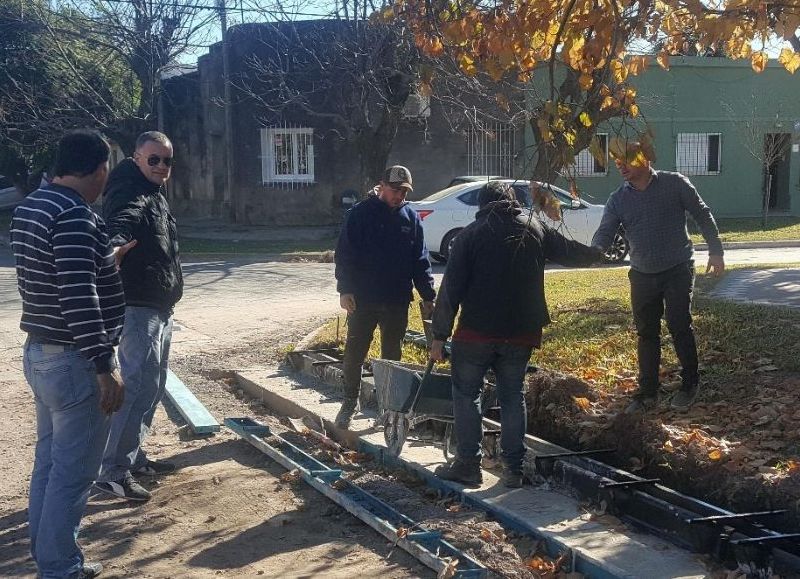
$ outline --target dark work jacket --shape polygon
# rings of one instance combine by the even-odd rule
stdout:
[[[435,298],[430,260],[424,240],[422,225],[417,213],[406,205],[393,209],[373,194],[357,204],[349,211],[338,241],[335,255],[337,290],[340,294],[354,294],[357,303],[384,304],[408,304],[412,298],[412,284],[424,299],[431,301]]]
[[[112,246],[120,246],[136,238],[137,244],[123,258],[120,271],[127,305],[148,307],[170,312],[183,295],[183,283],[175,220],[169,211],[168,203],[159,186],[146,179],[131,158],[122,161],[110,174],[103,200],[103,215]]]
[[[443,340],[450,336],[457,311],[461,309],[459,325],[488,336],[509,338],[533,334],[550,322],[544,289],[544,267],[547,260],[570,266],[584,266],[603,261],[600,251],[569,239],[539,221],[535,216],[531,219],[524,215],[516,202],[498,201],[489,204],[477,213],[476,220],[461,231],[453,243],[433,316],[433,333],[435,338]]]

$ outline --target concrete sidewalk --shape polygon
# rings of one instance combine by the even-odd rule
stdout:
[[[728,272],[724,279],[718,283],[710,294],[711,297],[741,302],[769,305],[781,307],[800,308],[800,269],[788,268],[763,270],[737,270]]]
[[[501,522],[510,525],[512,521],[544,542],[547,546],[558,545],[560,553],[571,549],[571,564],[590,567],[595,577],[665,579],[678,577],[699,579],[708,576],[708,571],[702,559],[657,537],[640,532],[612,517],[595,516],[582,504],[567,492],[555,492],[548,483],[511,490],[502,486],[496,473],[484,470],[484,484],[478,489],[465,489],[455,483],[439,481],[447,490],[462,492],[465,504],[489,506],[492,517],[500,517]],[[340,406],[335,391],[324,383],[279,369],[267,367],[236,371],[237,384],[250,396],[262,402],[278,414],[295,418],[310,417],[314,424],[325,424],[328,434],[363,451],[370,446],[379,454],[385,451],[384,434],[374,427],[375,413],[363,410],[357,415],[348,431],[333,429],[333,421]],[[429,479],[433,470],[444,461],[441,448],[419,439],[410,439],[406,443],[401,456],[402,465],[425,480]]]

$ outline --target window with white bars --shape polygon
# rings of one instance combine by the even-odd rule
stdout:
[[[478,126],[471,127],[467,132],[467,164],[466,173],[470,175],[482,175],[510,177],[514,172],[515,136],[515,130],[513,126],[507,123],[493,122],[491,123],[482,123]]]
[[[608,134],[603,133],[594,135],[601,147],[603,161],[601,162],[590,152],[589,148],[580,151],[576,157],[576,176],[581,177],[602,176],[607,174],[608,162]]]
[[[721,133],[678,133],[676,143],[676,170],[686,175],[718,175],[720,171],[721,145]]]
[[[274,127],[261,129],[261,143],[262,183],[312,183],[314,179],[314,156],[313,129],[303,128]]]

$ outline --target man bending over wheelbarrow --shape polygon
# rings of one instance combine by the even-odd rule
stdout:
[[[491,368],[494,372],[502,419],[501,440],[505,486],[511,488],[522,487],[526,413],[523,384],[532,350],[540,346],[543,328],[550,320],[544,294],[544,268],[546,259],[568,266],[584,266],[603,261],[602,252],[569,239],[522,211],[510,185],[492,180],[479,192],[479,210],[474,221],[455,238],[435,306],[432,329],[431,360],[442,360],[444,343],[451,334],[456,314],[460,306],[461,312],[452,343],[452,380],[457,456],[453,464],[440,466],[435,473],[442,478],[477,487],[483,482],[480,465],[482,433],[480,395],[486,373]]]

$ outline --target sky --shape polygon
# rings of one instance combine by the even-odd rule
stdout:
[[[294,19],[300,20],[326,17],[336,10],[339,1],[321,0],[317,1],[295,0],[281,4],[281,0],[266,2],[262,0],[226,0],[228,7],[228,27],[247,22],[264,22],[274,17],[273,8],[279,6]],[[204,31],[202,41],[181,56],[178,60],[181,65],[194,66],[199,57],[208,52],[208,46],[221,40],[221,31],[219,19],[213,19]],[[773,38],[763,48],[760,42],[753,42],[753,50],[766,50],[770,58],[776,58],[783,47],[791,45],[781,39]],[[214,6],[218,0],[175,0],[176,2],[185,3],[197,2],[197,5],[208,6]],[[637,48],[637,52],[643,52],[647,47],[640,44]],[[285,15],[280,19],[286,19]]]

